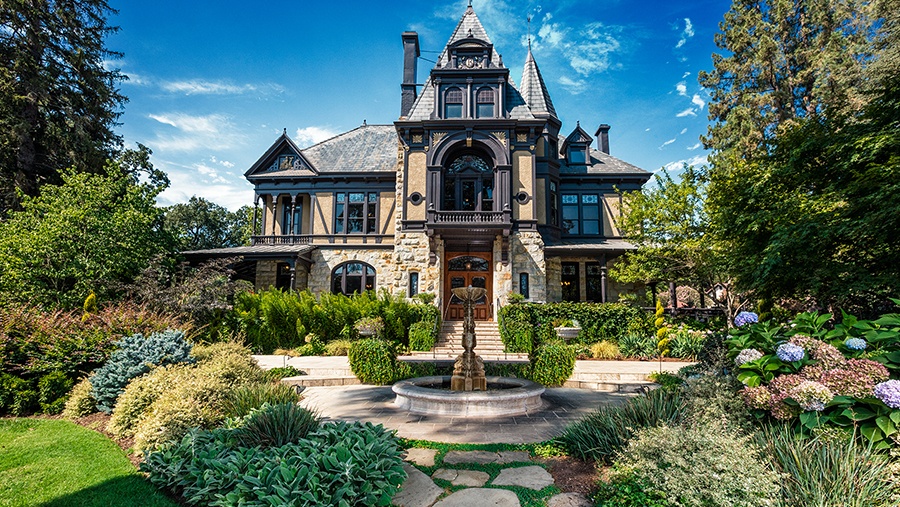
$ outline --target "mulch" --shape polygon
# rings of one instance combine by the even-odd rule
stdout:
[[[556,485],[563,493],[580,493],[588,497],[596,490],[597,483],[600,479],[600,472],[594,463],[588,462],[569,456],[559,456],[547,458],[537,458],[536,460],[548,466],[548,470],[553,478]]]

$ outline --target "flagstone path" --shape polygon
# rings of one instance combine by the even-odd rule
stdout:
[[[546,469],[533,463],[526,451],[448,451],[441,461],[440,466],[436,466],[437,449],[412,448],[407,451],[404,466],[408,476],[400,491],[393,499],[393,505],[399,507],[517,507],[521,505],[514,488],[520,488],[540,492],[554,485],[554,480]],[[552,494],[548,492],[547,507],[588,507],[593,504],[579,493],[562,493]],[[499,466],[500,470],[492,480],[488,472],[469,469],[480,465]],[[419,467],[431,472],[430,476],[422,471]]]

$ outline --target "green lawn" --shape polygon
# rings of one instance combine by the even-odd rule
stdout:
[[[175,503],[159,492],[136,471],[125,454],[116,444],[100,434],[65,420],[27,419],[0,419],[0,507],[42,506],[47,507],[103,507],[118,506],[177,507]]]

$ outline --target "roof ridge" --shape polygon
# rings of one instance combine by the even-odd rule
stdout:
[[[309,146],[299,151],[305,151],[329,142],[358,130],[370,127],[389,127],[394,128],[394,126],[390,124],[363,124],[346,131],[338,133],[326,139]]]

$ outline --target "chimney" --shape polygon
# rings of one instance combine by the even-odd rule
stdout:
[[[420,55],[418,36],[417,32],[403,32],[402,38],[404,54],[403,75],[403,81],[401,85],[401,117],[406,117],[411,109],[417,97],[416,78],[417,80],[417,60]]]
[[[607,124],[601,124],[595,133],[598,143],[598,150],[606,154],[610,154],[609,143],[609,136],[608,134],[611,127]]]

